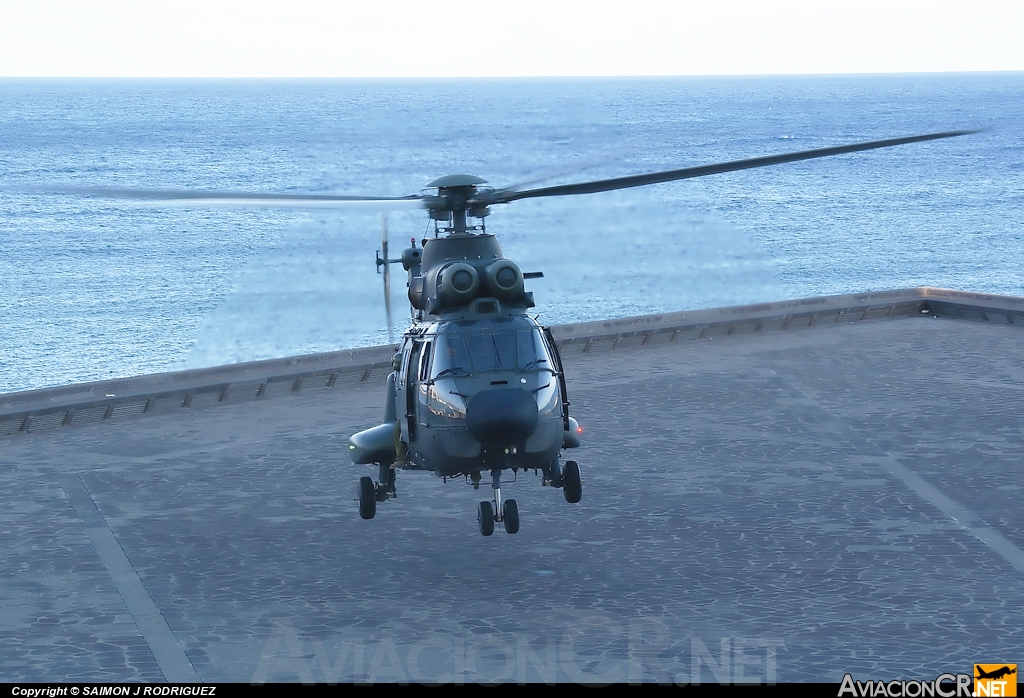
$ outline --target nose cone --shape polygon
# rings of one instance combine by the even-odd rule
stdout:
[[[482,391],[474,395],[467,405],[466,417],[468,430],[481,443],[501,446],[521,443],[534,433],[538,425],[538,410],[536,401],[532,395],[520,389],[498,389]]]

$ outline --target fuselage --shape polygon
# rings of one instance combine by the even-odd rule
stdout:
[[[500,468],[545,468],[556,459],[563,442],[564,428],[561,378],[552,346],[539,325],[526,314],[499,317],[440,321],[417,324],[403,337],[402,363],[393,382],[395,413],[399,415],[401,438],[409,447],[408,459],[418,466],[446,476]]]

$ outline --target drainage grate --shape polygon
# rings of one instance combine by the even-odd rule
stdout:
[[[25,419],[24,417],[11,420],[0,421],[0,437],[9,435],[20,431],[24,423]]]
[[[890,306],[884,306],[882,307],[871,307],[864,311],[863,318],[864,320],[884,318],[889,316],[891,308]]]
[[[919,314],[919,306],[914,304],[905,304],[901,305],[893,306],[889,316],[890,318],[901,317]]]
[[[691,341],[700,339],[705,329],[705,326],[692,326],[680,329],[676,334],[674,342]]]
[[[558,346],[558,354],[563,358],[582,354],[586,346],[586,340],[582,341],[578,341],[564,342]]]
[[[364,374],[364,370],[347,370],[338,373],[334,383],[335,386],[344,385],[350,385],[360,382],[362,377]]]
[[[166,396],[153,399],[149,412],[154,413],[159,413],[177,410],[183,406],[184,396],[179,395],[173,396]]]
[[[374,368],[369,373],[366,382],[371,383],[378,383],[384,381],[392,369],[390,365],[386,367]]]
[[[262,396],[267,397],[280,395],[292,392],[296,381],[293,377],[282,380],[268,382]]]
[[[732,323],[715,323],[707,326],[702,336],[703,339],[712,339],[724,337],[729,335],[732,328]]]
[[[784,329],[786,321],[786,318],[772,318],[761,321],[760,326],[760,332],[767,332],[780,331]]]
[[[735,335],[754,334],[758,329],[758,322],[740,322],[732,325],[732,327],[729,334]]]
[[[667,331],[661,331],[650,334],[647,343],[648,346],[666,344],[671,342],[675,332],[671,330]]]
[[[586,352],[590,353],[612,349],[617,341],[616,336],[611,338],[593,339],[587,344]]]
[[[217,390],[215,391],[209,391],[193,394],[189,403],[190,408],[199,408],[219,402],[222,394],[224,390]]]
[[[253,383],[251,384],[231,385],[228,389],[227,395],[224,397],[224,401],[229,402],[243,401],[255,399],[258,395],[262,383]]]
[[[642,345],[646,335],[634,335],[636,336],[621,337],[618,342],[615,348],[618,349],[625,349],[634,348]]]
[[[148,400],[139,401],[119,404],[115,405],[110,419],[116,419],[141,415],[145,411]],[[182,398],[176,398],[180,408]]]
[[[304,391],[308,390],[325,389],[328,385],[331,375],[332,374],[323,374],[319,375],[309,376],[302,379],[300,389]]]
[[[108,405],[97,405],[99,406],[88,407],[75,410],[70,424],[73,426],[98,422],[103,419],[108,409]]]
[[[29,417],[28,431],[33,432],[57,428],[62,425],[67,414],[67,411],[58,412],[39,415],[33,415]]]

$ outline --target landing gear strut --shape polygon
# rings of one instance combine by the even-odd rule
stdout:
[[[481,534],[485,536],[493,535],[495,522],[502,522],[507,533],[514,534],[519,531],[519,514],[517,502],[513,499],[502,501],[500,485],[501,469],[497,467],[491,471],[494,496],[493,502],[481,501],[478,507],[478,521]],[[474,484],[478,481],[479,475],[474,478]]]
[[[568,503],[578,503],[582,497],[582,480],[581,473],[578,463],[574,461],[566,461],[564,467],[559,468],[559,462],[556,457],[543,471],[543,485],[563,489],[563,495]]]

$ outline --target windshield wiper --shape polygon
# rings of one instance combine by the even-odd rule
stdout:
[[[443,370],[434,376],[432,380],[436,380],[449,375],[460,377],[470,376],[472,374],[463,368],[459,367],[451,367]]]
[[[495,354],[495,362],[496,368],[500,369],[504,368],[501,360],[500,351],[498,347],[495,335],[491,333],[491,339]]]
[[[538,364],[543,363],[548,363],[547,359],[542,358],[531,361],[524,366],[520,369],[526,371],[537,367]]]

